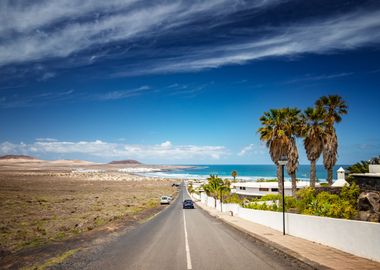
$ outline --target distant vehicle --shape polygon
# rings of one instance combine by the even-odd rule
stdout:
[[[173,199],[173,197],[171,196],[167,196],[170,201],[174,200]]]
[[[173,182],[172,187],[179,187],[180,185],[181,184],[174,183]]]
[[[168,196],[161,196],[160,201],[160,203],[161,205],[166,204],[170,204],[170,200]]]
[[[183,203],[183,209],[194,209],[194,205],[192,200],[184,200]]]

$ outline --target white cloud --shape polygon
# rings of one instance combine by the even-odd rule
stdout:
[[[264,145],[260,143],[258,145],[252,144],[250,144],[244,147],[238,154],[240,156],[244,156],[249,154],[252,153],[256,155],[260,154],[261,155],[265,153],[265,145]]]
[[[20,63],[54,57],[66,57],[72,54],[92,47],[96,45],[102,45],[117,41],[132,42],[138,39],[154,38],[158,35],[185,25],[189,25],[197,21],[200,16],[222,16],[242,9],[251,8],[257,9],[278,3],[280,0],[263,0],[248,4],[238,0],[180,1],[145,2],[113,0],[111,1],[93,0],[89,2],[76,0],[38,1],[32,4],[13,5],[7,1],[0,4],[0,35],[5,37],[7,35],[13,37],[0,42],[0,66],[13,63]]]
[[[380,10],[364,8],[344,13],[315,17],[311,20],[299,20],[270,26],[266,24],[253,26],[259,31],[240,36],[236,35],[222,40],[199,42],[190,46],[173,46],[168,49],[154,46],[169,33],[172,40],[181,40],[193,31],[198,31],[198,24],[204,18],[212,18],[208,24],[202,25],[202,30],[207,29],[210,33],[215,30],[216,26],[238,21],[237,12],[253,11],[252,16],[257,11],[262,11],[288,1],[272,0],[249,1],[233,0],[187,1],[151,1],[93,0],[89,1],[71,0],[41,0],[15,4],[14,1],[1,1],[0,6],[0,66],[33,61],[40,61],[51,58],[64,58],[73,55],[78,56],[74,62],[79,65],[84,60],[79,59],[79,52],[87,52],[87,65],[95,61],[101,61],[102,57],[119,58],[118,52],[114,52],[117,45],[107,48],[109,44],[121,43],[126,52],[120,57],[136,57],[140,61],[125,61],[125,68],[114,75],[121,76],[130,76],[155,73],[194,71],[234,64],[240,64],[267,57],[291,56],[307,53],[328,53],[340,50],[347,50],[365,46],[378,45],[380,41]],[[109,99],[122,97],[125,92],[121,91],[109,95]],[[50,71],[41,78],[48,79],[56,75]],[[145,50],[136,44],[148,44]]]
[[[195,71],[204,69],[217,68],[221,66],[235,64],[243,64],[251,61],[269,57],[291,56],[308,53],[330,53],[336,51],[354,49],[360,47],[374,45],[380,43],[380,10],[373,10],[371,11],[358,11],[336,17],[317,19],[314,21],[306,21],[296,24],[291,24],[287,26],[271,27],[262,28],[269,33],[248,40],[219,45],[206,46],[190,52],[178,52],[178,56],[166,59],[158,63],[153,63],[143,69],[137,67],[133,70],[118,73],[119,76],[131,76],[152,73],[178,72],[181,71]]]
[[[124,99],[132,97],[141,95],[145,93],[146,91],[151,90],[151,87],[145,85],[137,88],[127,90],[123,90],[111,91],[106,93],[95,95],[95,98],[101,100],[106,101],[111,100],[115,100]]]
[[[68,141],[59,141],[49,138],[47,139],[39,139],[34,142],[29,144],[4,142],[0,144],[0,153],[4,155],[7,154],[29,154],[33,155],[59,154],[63,155],[68,154],[77,154],[86,155],[90,157],[115,158],[151,159],[158,159],[168,161],[176,161],[194,159],[218,159],[226,155],[228,150],[223,146],[207,146],[185,145],[173,145],[169,140],[157,145],[137,145],[117,143],[105,142],[100,140],[72,142]]]
[[[14,94],[4,97],[0,98],[0,108],[11,108],[28,107],[38,105],[38,106],[43,105],[51,104],[57,102],[73,100],[74,97],[77,97],[74,90],[70,89],[71,90],[57,91],[52,91],[40,93],[32,95],[24,96],[21,94],[14,93]]]
[[[172,145],[173,144],[169,141],[164,141],[166,142],[161,143],[161,147],[166,148],[170,148]]]
[[[252,151],[254,147],[254,144],[250,144],[250,145],[244,147],[238,154],[239,156],[243,156]]]

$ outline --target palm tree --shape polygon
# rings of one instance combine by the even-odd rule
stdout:
[[[304,138],[304,145],[308,159],[311,163],[310,174],[310,186],[315,188],[316,178],[316,163],[321,154],[323,150],[323,140],[325,131],[324,126],[324,120],[323,111],[318,108],[312,108],[308,107],[304,112],[302,119],[303,125],[302,130],[302,134]]]
[[[219,185],[219,187],[218,191],[219,189],[220,198],[220,202],[223,202],[223,196],[224,198],[223,194],[226,193],[227,195],[230,194],[231,188],[230,189],[231,182],[227,179],[223,180],[222,179],[222,183],[223,184]]]
[[[210,175],[210,176],[208,179],[207,177],[208,183],[203,186],[203,188],[207,195],[213,197],[215,201],[215,209],[216,207],[216,199],[218,198],[219,192],[220,187],[224,184],[222,179],[220,178],[216,175]]]
[[[324,166],[327,171],[327,180],[330,186],[332,185],[333,175],[333,168],[336,163],[337,159],[338,142],[336,132],[333,124],[338,123],[342,120],[342,115],[347,114],[347,110],[348,108],[346,102],[340,96],[336,95],[331,95],[329,96],[324,96],[317,100],[315,104],[317,108],[318,108],[324,111],[325,133],[323,139],[323,158]]]
[[[233,176],[233,178],[234,183],[238,174],[236,170],[233,170],[231,173],[232,178]]]
[[[347,170],[350,174],[353,173],[368,173],[369,171],[369,161],[360,161],[348,167]]]
[[[287,164],[286,165],[287,171],[290,177],[291,177],[292,187],[292,195],[295,196],[297,189],[297,184],[296,171],[298,167],[299,164],[298,159],[299,158],[298,151],[295,138],[291,138],[291,143],[289,147],[288,160]]]
[[[287,156],[290,164],[287,168],[293,176],[295,186],[296,185],[295,178],[295,172],[298,165],[298,152],[296,147],[295,138],[299,131],[299,110],[294,108],[284,108],[282,109],[272,109],[268,112],[264,112],[264,115],[260,119],[262,126],[258,130],[261,140],[265,142],[269,150],[272,161],[277,165],[277,175],[279,187],[279,191],[281,194],[283,188],[281,178],[282,176],[281,167],[278,163],[280,157],[284,155]]]
[[[300,110],[293,108],[286,108],[285,111],[286,114],[288,135],[290,138],[289,150],[288,155],[288,161],[286,166],[288,174],[291,178],[292,186],[292,195],[295,196],[297,189],[297,184],[296,173],[299,163],[298,159],[299,159],[298,151],[296,141],[296,137],[300,137],[302,129],[302,125],[300,113]]]

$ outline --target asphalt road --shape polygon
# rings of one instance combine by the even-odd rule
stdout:
[[[76,258],[69,268],[76,269],[159,269],[172,270],[187,269],[237,269],[306,269],[298,261],[283,257],[259,242],[254,241],[249,237],[212,217],[200,209],[182,209],[182,201],[189,198],[187,193],[183,187],[179,198],[154,218],[131,231],[110,244],[96,254],[86,258]]]

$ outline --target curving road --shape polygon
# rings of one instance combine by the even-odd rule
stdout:
[[[205,269],[209,270],[216,269],[265,269],[303,269],[303,265],[294,260],[290,260],[282,257],[268,248],[212,217],[200,209],[182,209],[182,200],[189,198],[183,186],[179,198],[157,216],[113,242],[95,256],[83,259],[82,263],[72,264],[70,268],[91,269],[159,269],[172,270],[185,269]]]

